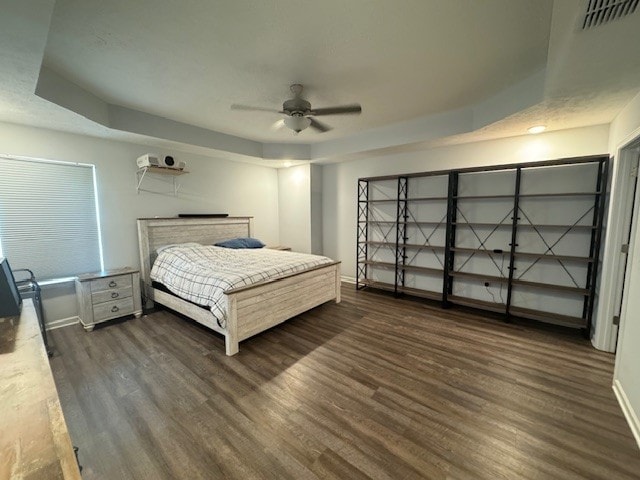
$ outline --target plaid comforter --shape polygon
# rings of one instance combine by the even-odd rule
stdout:
[[[331,259],[322,256],[265,249],[233,249],[189,243],[162,248],[153,265],[150,275],[152,280],[161,283],[173,293],[184,299],[197,304],[209,307],[221,327],[224,327],[226,318],[226,301],[223,293],[228,290],[288,276],[324,264],[332,263]]]

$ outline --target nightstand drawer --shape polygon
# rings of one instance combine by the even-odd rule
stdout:
[[[90,282],[91,286],[91,291],[93,293],[107,290],[125,287],[131,287],[132,283],[132,279],[131,275],[120,275],[118,276],[114,276],[93,280]]]
[[[92,293],[91,297],[91,301],[93,305],[124,298],[132,296],[133,290],[131,286],[123,286],[125,287],[116,288],[109,290],[101,291],[96,293]]]
[[[103,320],[125,316],[134,312],[134,302],[132,297],[116,300],[99,304],[93,306],[93,310],[94,322],[99,322]]]

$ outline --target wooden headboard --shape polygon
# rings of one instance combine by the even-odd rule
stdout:
[[[250,237],[250,222],[252,217],[200,218],[174,218],[145,218],[137,220],[139,246],[141,266],[141,278],[144,284],[145,293],[148,299],[149,289],[151,285],[150,274],[151,267],[157,255],[156,252],[158,248],[168,245],[191,242],[196,242],[205,245],[210,245],[221,241],[239,237]]]

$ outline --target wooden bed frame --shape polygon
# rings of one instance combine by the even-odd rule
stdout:
[[[173,295],[152,287],[150,273],[158,248],[172,244],[194,242],[210,245],[223,240],[250,236],[250,222],[252,217],[228,217],[224,218],[157,218],[137,219],[141,267],[141,281],[148,307],[156,302],[176,311],[224,335],[226,355],[235,355],[239,350],[239,342],[330,300],[340,301],[340,262],[334,262],[281,278],[226,291],[227,311],[226,328],[221,328],[210,311]]]

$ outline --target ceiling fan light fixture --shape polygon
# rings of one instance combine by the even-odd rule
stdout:
[[[307,128],[308,128],[311,123],[310,119],[304,116],[292,115],[294,116],[288,116],[284,118],[284,122],[287,127],[297,133],[298,133]]]

